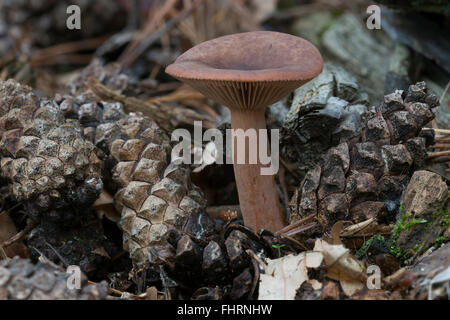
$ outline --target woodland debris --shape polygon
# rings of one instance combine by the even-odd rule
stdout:
[[[404,252],[405,257],[411,255],[416,256],[424,252],[431,246],[436,244],[436,241],[446,241],[444,234],[449,226],[450,215],[448,199],[449,191],[448,187],[439,175],[428,171],[416,171],[412,177],[402,197],[403,208],[394,231],[396,239],[396,243]]]
[[[361,130],[361,116],[367,109],[364,99],[361,95],[355,78],[341,68],[325,63],[323,72],[317,77],[295,91],[290,109],[285,119],[281,132],[281,150],[283,157],[292,162],[300,169],[311,169],[317,162],[323,153],[330,148],[359,134]]]
[[[413,288],[410,298],[417,298],[432,300],[437,299],[448,299],[450,296],[449,286],[450,282],[450,276],[449,272],[450,264],[450,243],[448,243],[439,248],[419,261],[415,265],[408,268],[417,275],[417,279],[414,282]]]
[[[294,300],[297,290],[303,283],[309,279],[308,274],[308,268],[316,268],[320,266],[323,258],[322,254],[314,252],[305,252],[298,255],[289,255],[278,259],[272,260],[268,259],[267,263],[264,267],[265,273],[260,275],[259,300]]]
[[[86,210],[97,198],[102,188],[101,173],[102,163],[98,157],[94,145],[83,137],[79,125],[64,119],[63,113],[56,109],[52,101],[39,100],[32,92],[31,88],[19,84],[12,80],[0,83],[0,131],[1,135],[0,152],[2,156],[1,167],[2,176],[9,179],[12,192],[17,201],[23,201],[30,217],[37,220],[43,219],[59,223],[63,222],[68,223],[81,217]]]
[[[0,212],[0,250],[2,250],[6,253],[7,257],[12,258],[15,256],[19,256],[23,258],[28,258],[28,253],[26,247],[21,240],[23,239],[17,239],[18,232],[14,223],[9,216],[7,211],[2,211],[4,212]]]
[[[10,260],[0,260],[0,300],[62,300],[103,300],[108,298],[109,290],[106,282],[94,285],[89,284],[84,274],[81,280],[81,289],[69,289],[68,284],[69,273],[59,269],[52,265],[40,262],[34,264],[29,260],[16,257]]]
[[[317,238],[314,250],[323,253],[324,265],[327,270],[327,276],[332,279],[339,281],[342,289],[345,294],[350,297],[356,293],[364,287],[366,278],[365,271],[365,266],[359,261],[350,255],[349,249],[347,249],[342,245],[330,245],[325,241]]]
[[[354,222],[374,218],[381,222],[393,222],[398,211],[400,202],[400,197],[414,169],[422,166],[426,157],[426,140],[420,136],[421,128],[434,117],[431,109],[438,105],[438,100],[436,96],[426,93],[426,86],[423,82],[409,87],[408,91],[397,91],[384,97],[383,101],[379,107],[371,109],[364,117],[364,124],[362,132],[353,138],[330,149],[322,158],[319,165],[307,172],[306,176],[299,189],[299,196],[293,205],[293,212],[300,212],[298,217],[292,216],[294,220],[313,214],[317,214],[317,220],[328,231],[337,220],[353,220]],[[360,210],[353,209],[356,205],[366,209],[365,216],[360,216]]]
[[[410,213],[416,218],[422,218],[434,212],[442,207],[448,197],[448,193],[449,191],[447,186],[440,176],[432,172],[423,170],[419,170],[414,173],[402,197],[402,201],[405,212]]]

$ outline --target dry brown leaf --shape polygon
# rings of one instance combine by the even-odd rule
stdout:
[[[356,236],[361,233],[362,233],[366,234],[374,231],[378,228],[378,224],[374,218],[370,218],[370,219],[364,221],[357,224],[352,225],[345,228],[342,231],[340,235],[344,237],[352,236]]]
[[[331,240],[330,244],[340,245],[338,244],[343,245],[343,244],[340,238],[341,231],[343,227],[344,221],[340,220],[341,221],[337,221],[333,226],[330,232]]]

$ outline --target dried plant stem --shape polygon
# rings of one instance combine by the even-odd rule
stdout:
[[[450,156],[450,150],[446,150],[448,151],[435,152],[428,155],[427,159],[431,159],[439,157],[448,156]]]
[[[204,0],[196,0],[191,6],[185,9],[173,18],[169,20],[165,23],[155,32],[150,36],[143,39],[139,43],[134,49],[123,56],[119,59],[119,63],[124,67],[130,67],[142,53],[146,51],[150,46],[162,36],[168,32],[189,15],[191,14],[193,10],[197,8]]]
[[[442,129],[434,128],[430,128],[426,127],[428,128],[424,128],[421,130],[432,130],[436,132],[437,133],[442,133],[446,135],[450,135],[450,130],[448,129]]]
[[[33,224],[28,225],[25,229],[19,232],[15,235],[9,239],[0,244],[0,248],[5,248],[19,241],[24,237],[32,230],[38,225],[35,223],[31,223]]]
[[[438,144],[435,144],[430,146],[429,149],[450,149],[450,143],[442,143]]]
[[[169,110],[163,107],[158,106],[154,104],[146,103],[140,100],[133,97],[127,97],[119,93],[104,86],[101,82],[96,79],[92,77],[88,79],[88,86],[91,91],[101,99],[107,101],[120,102],[123,104],[124,108],[127,113],[132,112],[141,112],[145,115],[149,116],[153,119],[162,127],[167,130],[170,130],[172,126],[169,122],[168,116]]]

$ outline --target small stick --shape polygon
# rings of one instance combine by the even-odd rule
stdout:
[[[292,230],[291,230],[285,233],[288,234],[286,235],[293,236],[297,234],[308,230],[318,225],[316,224],[318,223],[311,223],[304,226],[301,226]]]
[[[434,158],[433,158],[430,160],[434,163],[441,163],[450,162],[450,156],[446,155],[448,156],[442,156]]]
[[[36,60],[47,59],[59,55],[77,52],[84,50],[94,49],[96,48],[106,41],[108,37],[102,36],[101,37],[88,39],[84,40],[64,43],[48,47],[35,52],[32,57],[32,61]]]
[[[189,15],[195,9],[204,1],[202,0],[196,0],[191,6],[185,9],[178,15],[165,23],[155,32],[150,36],[145,39],[138,44],[135,49],[126,56],[121,61],[122,66],[126,67],[130,67],[142,53],[146,50],[156,41],[162,36],[168,32]]]
[[[256,289],[260,276],[260,272],[258,262],[254,257],[252,254],[251,257],[252,264],[254,271],[254,275],[251,289],[249,293],[248,297],[252,297]],[[250,249],[247,250],[251,251]],[[252,253],[254,254],[253,251]]]
[[[133,97],[127,97],[119,93],[104,86],[101,82],[91,76],[88,80],[88,86],[90,90],[102,100],[120,102],[123,104],[126,113],[133,112],[141,112],[145,115],[147,115],[154,119],[159,125],[165,129],[169,129],[172,127],[168,120],[167,115],[170,114],[165,108],[161,108],[153,104],[149,104],[142,101]]]
[[[267,265],[263,260],[254,253],[251,249],[248,249],[244,251],[259,263],[259,265],[261,265],[265,270],[265,268]]]
[[[450,85],[450,81],[449,81],[446,86],[439,100],[439,103],[442,104],[444,98],[448,90]]]
[[[5,248],[19,241],[25,236],[38,225],[36,223],[32,223],[29,225],[23,230],[19,232],[15,235],[13,236],[9,239],[0,244],[0,247]]]
[[[435,152],[428,155],[427,159],[429,159],[445,156],[450,156],[450,150],[446,150],[448,151]]]
[[[287,240],[291,240],[289,241],[293,242],[304,249],[304,250],[308,251],[310,249],[308,248],[303,244],[295,239],[283,233],[280,233],[280,236],[287,239]]]
[[[432,130],[438,133],[442,133],[447,135],[450,134],[450,130],[446,129],[430,128],[426,127],[428,128],[424,128],[421,130]]]
[[[447,144],[443,143],[441,144],[437,144],[429,146],[429,149],[448,149],[446,148],[450,149],[450,144]]]
[[[278,235],[282,233],[285,233],[301,225],[311,221],[311,220],[315,218],[315,214],[312,214],[295,222],[287,226],[276,232],[275,231],[275,235]]]

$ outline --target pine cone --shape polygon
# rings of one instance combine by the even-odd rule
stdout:
[[[28,260],[15,257],[13,260],[0,260],[0,300],[6,300],[10,299],[19,300],[101,300],[107,298],[109,291],[106,282],[93,285],[88,283],[86,278],[82,275],[81,289],[68,289],[67,282],[69,275],[52,265],[39,262],[35,265]]]
[[[317,218],[322,228],[329,229],[337,220],[352,220],[356,223],[373,217],[389,223],[394,219],[400,204],[400,197],[414,170],[423,166],[427,154],[425,138],[420,136],[422,127],[435,117],[431,109],[439,105],[438,98],[432,94],[428,94],[425,83],[421,82],[410,86],[407,92],[397,91],[384,97],[384,100],[378,108],[372,108],[366,115],[364,128],[361,134],[350,140],[328,150],[316,167],[308,171],[298,191],[298,201],[294,201],[293,213],[297,212],[302,216],[317,214]]]
[[[79,125],[73,121],[65,121],[63,114],[56,108],[52,101],[40,101],[38,97],[34,95],[29,87],[21,85],[13,80],[4,81],[0,81],[0,138],[1,174],[9,180],[11,184],[12,193],[19,201],[24,203],[30,217],[38,220],[43,219],[58,222],[67,222],[82,214],[97,198],[102,188],[101,175],[101,163],[96,154],[95,146],[90,142],[84,139]]]
[[[204,212],[206,203],[199,188],[191,183],[190,170],[187,166],[170,162],[171,149],[169,137],[153,120],[140,114],[125,115],[121,103],[112,103],[98,102],[91,92],[80,92],[76,97],[66,96],[57,99],[60,108],[67,118],[76,118],[84,128],[84,134],[108,155],[106,167],[113,168],[111,178],[106,171],[104,177],[107,186],[114,188],[116,208],[123,214],[119,225],[124,233],[124,246],[135,263],[164,261],[175,256],[174,240],[177,232],[186,232],[203,237],[213,224]],[[111,79],[108,75],[103,79]]]

